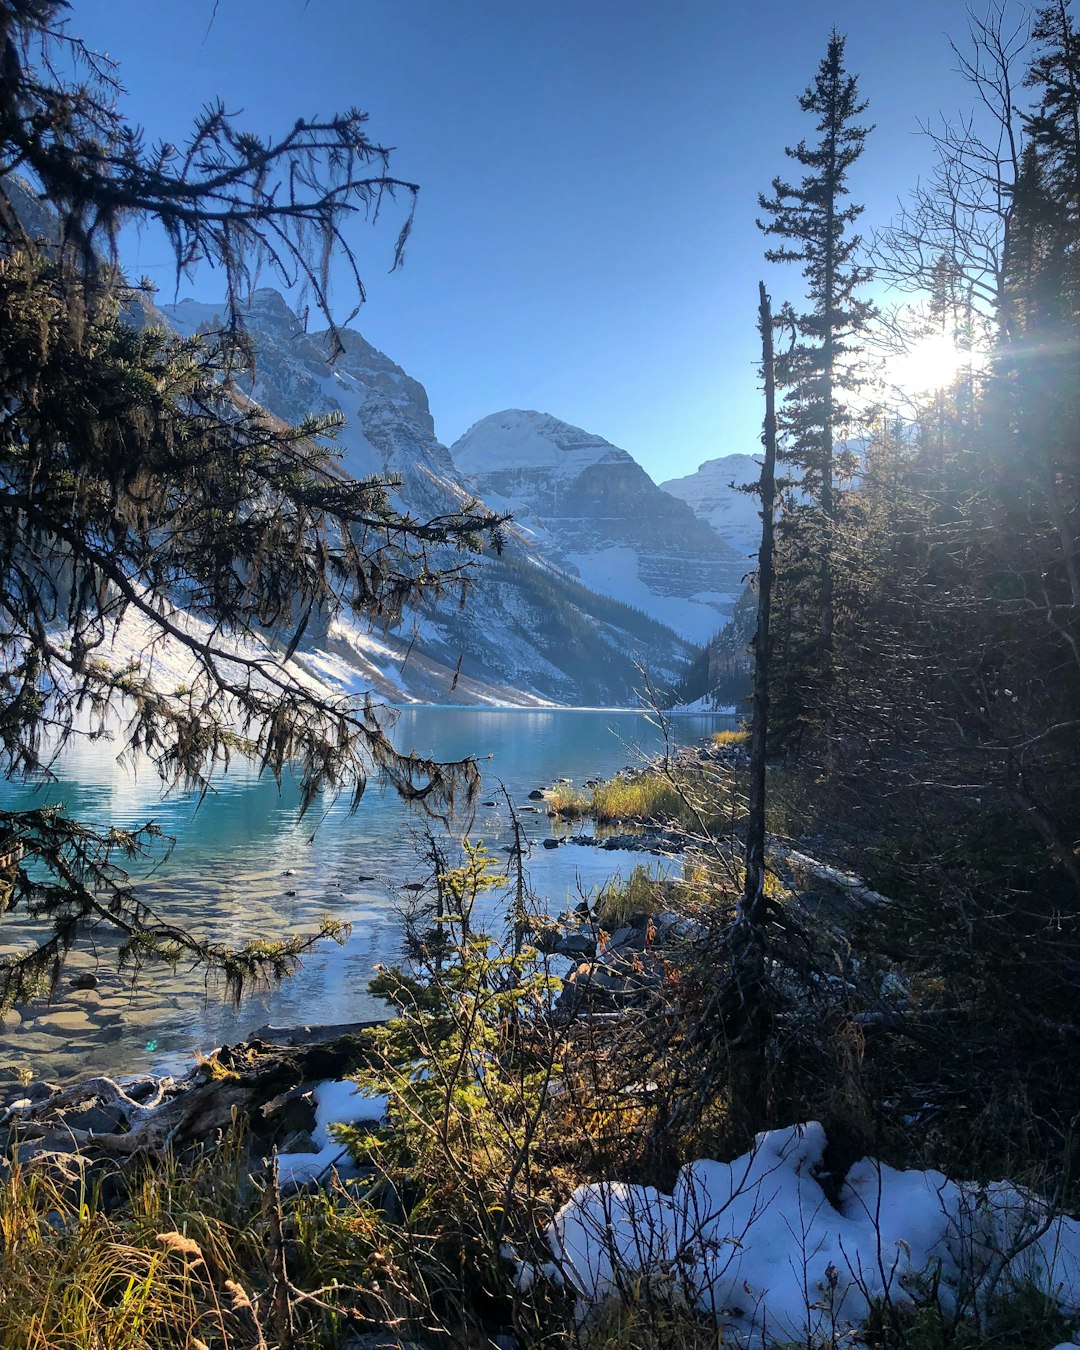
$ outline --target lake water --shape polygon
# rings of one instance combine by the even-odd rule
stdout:
[[[0,1019],[0,1063],[28,1065],[36,1075],[58,1078],[95,1072],[184,1071],[196,1050],[241,1039],[256,1026],[349,1021],[383,1016],[386,1008],[366,992],[372,968],[401,954],[400,884],[426,875],[418,854],[425,821],[373,782],[355,816],[339,802],[318,803],[299,820],[295,785],[260,780],[243,765],[229,772],[200,806],[192,794],[163,796],[153,770],[134,773],[114,763],[115,747],[100,743],[74,745],[57,769],[58,780],[34,792],[19,784],[0,787],[6,807],[63,801],[69,813],[91,823],[136,826],[152,818],[176,841],[169,855],[135,872],[140,895],[166,918],[232,943],[312,929],[325,913],[353,924],[347,945],[324,943],[278,988],[249,995],[237,1011],[197,971],[150,966],[136,979],[115,969],[113,944],[105,937],[76,951],[50,1004],[23,1006]],[[482,759],[483,801],[501,801],[500,783],[518,806],[534,848],[528,865],[533,888],[553,912],[642,858],[578,846],[544,849],[538,843],[551,832],[547,816],[527,800],[529,791],[565,776],[578,784],[654,756],[664,749],[659,728],[644,714],[586,710],[490,710],[420,707],[401,711],[392,735],[398,748],[449,760],[473,754]],[[468,832],[496,850],[505,845],[509,813],[503,805],[479,808]],[[693,743],[734,719],[705,715],[672,719],[674,743]],[[19,921],[10,915],[0,928],[0,944],[17,944]],[[88,970],[98,977],[96,990],[74,991],[70,979]]]

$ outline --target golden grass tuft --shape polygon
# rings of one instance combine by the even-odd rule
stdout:
[[[613,932],[624,925],[632,916],[641,914],[650,915],[658,913],[664,908],[664,885],[645,865],[638,865],[633,868],[626,882],[614,877],[599,894],[595,907],[596,918],[601,927],[609,932]]]
[[[592,810],[597,820],[603,824],[624,820],[665,821],[680,819],[684,809],[683,798],[677,789],[664,778],[646,775],[632,779],[617,777],[594,788]]]
[[[550,799],[550,813],[565,818],[579,818],[590,815],[593,804],[586,795],[566,784],[555,786]]]

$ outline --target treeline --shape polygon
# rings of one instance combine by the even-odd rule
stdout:
[[[801,263],[806,297],[777,309],[782,479],[776,531],[777,568],[768,670],[772,766],[798,797],[800,824],[814,827],[887,893],[910,902],[907,927],[892,936],[898,957],[934,968],[972,1035],[993,1062],[956,1072],[982,1084],[984,1107],[999,1084],[1050,1130],[1066,1131],[1078,1103],[1063,1071],[1080,1033],[1072,1013],[1080,963],[1080,92],[1080,39],[1068,0],[1056,0],[1027,22],[995,7],[956,51],[986,117],[934,134],[935,168],[896,224],[868,242],[854,231],[860,210],[849,198],[848,170],[873,144],[855,77],[845,69],[845,40],[834,32],[816,78],[800,100],[818,134],[786,152],[804,173],[797,183],[776,179],[759,201],[770,261]],[[917,399],[898,389],[868,409],[868,368],[883,331],[915,351],[937,352],[941,370],[924,381],[941,387]],[[866,299],[875,276],[921,297],[891,316]],[[866,447],[856,480],[844,448],[858,431]]]

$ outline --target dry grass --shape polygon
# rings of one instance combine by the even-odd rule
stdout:
[[[617,777],[593,789],[592,813],[600,823],[610,823],[627,820],[661,822],[680,819],[684,811],[684,802],[680,793],[672,783],[660,776],[644,775],[633,779]]]
[[[603,929],[612,932],[627,923],[633,916],[643,914],[656,914],[666,907],[664,885],[652,872],[648,866],[638,865],[633,868],[628,879],[624,882],[617,878],[608,883],[599,894],[595,907],[596,920]]]
[[[592,803],[589,797],[568,785],[558,785],[552,792],[550,802],[550,813],[569,819],[590,816],[592,809]]]
[[[335,1344],[343,1320],[336,1308],[357,1302],[368,1273],[364,1252],[354,1238],[348,1260],[334,1243],[332,1263],[305,1269],[293,1254],[284,1285],[277,1279],[306,1211],[318,1209],[324,1232],[345,1221],[319,1196],[299,1195],[282,1203],[267,1194],[266,1178],[249,1178],[242,1129],[236,1126],[203,1155],[182,1166],[171,1158],[139,1166],[121,1203],[105,1208],[96,1188],[79,1194],[42,1174],[15,1167],[0,1187],[0,1345],[5,1350],[276,1350],[319,1350]]]
[[[749,743],[750,733],[745,730],[722,730],[712,734],[712,743],[716,746],[722,748],[729,748],[740,747]]]
[[[155,1232],[134,1220],[120,1221],[107,1217],[92,1198],[78,1205],[48,1181],[16,1170],[0,1191],[0,1227],[3,1255],[0,1271],[0,1344],[9,1350],[151,1350],[177,1345],[238,1349],[259,1345],[259,1337],[250,1313],[236,1311],[224,1287],[226,1277],[217,1264],[223,1254],[220,1243],[210,1260],[199,1242],[174,1229]],[[229,1251],[238,1275],[242,1263]]]
[[[622,1296],[612,1295],[584,1326],[580,1334],[580,1350],[722,1350],[723,1341],[715,1322],[696,1312],[679,1299],[676,1291],[654,1287],[660,1282],[654,1280],[651,1288],[646,1283]]]
[[[666,778],[649,773],[634,778],[619,776],[592,789],[591,797],[565,784],[552,790],[549,813],[567,820],[591,816],[602,824],[630,821],[661,823],[680,820],[685,813],[685,803],[677,787]]]

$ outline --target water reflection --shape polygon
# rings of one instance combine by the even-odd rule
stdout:
[[[246,765],[236,764],[200,804],[196,793],[162,793],[151,765],[136,772],[115,763],[115,747],[100,741],[74,744],[55,768],[59,780],[35,791],[25,785],[0,786],[5,807],[62,802],[70,813],[91,823],[132,827],[152,818],[176,841],[172,851],[141,870],[138,893],[161,914],[228,943],[315,929],[323,913],[352,922],[352,936],[344,948],[325,943],[280,989],[252,996],[237,1014],[189,968],[116,973],[115,940],[105,934],[75,955],[51,1004],[17,1009],[0,1020],[1,1062],[29,1063],[36,1073],[51,1075],[186,1068],[193,1050],[240,1038],[260,1023],[293,1024],[377,1017],[384,1011],[366,992],[372,965],[397,957],[400,937],[394,885],[423,874],[416,852],[423,823],[392,794],[372,784],[355,816],[342,801],[322,800],[301,820],[297,784],[260,778]],[[392,733],[396,747],[441,759],[482,758],[483,802],[470,833],[501,847],[507,822],[499,784],[524,808],[529,790],[565,776],[581,783],[663,751],[661,730],[643,714],[582,710],[487,710],[423,707],[403,710]],[[580,888],[599,883],[611,860],[588,848],[536,850],[533,879],[556,907]],[[671,730],[677,744],[695,741],[732,719],[704,716],[676,719]],[[537,841],[551,832],[546,815],[533,809],[522,817],[530,837]],[[72,990],[70,977],[90,972],[99,980],[95,990]],[[0,939],[9,947],[20,939],[19,924],[7,918]]]

